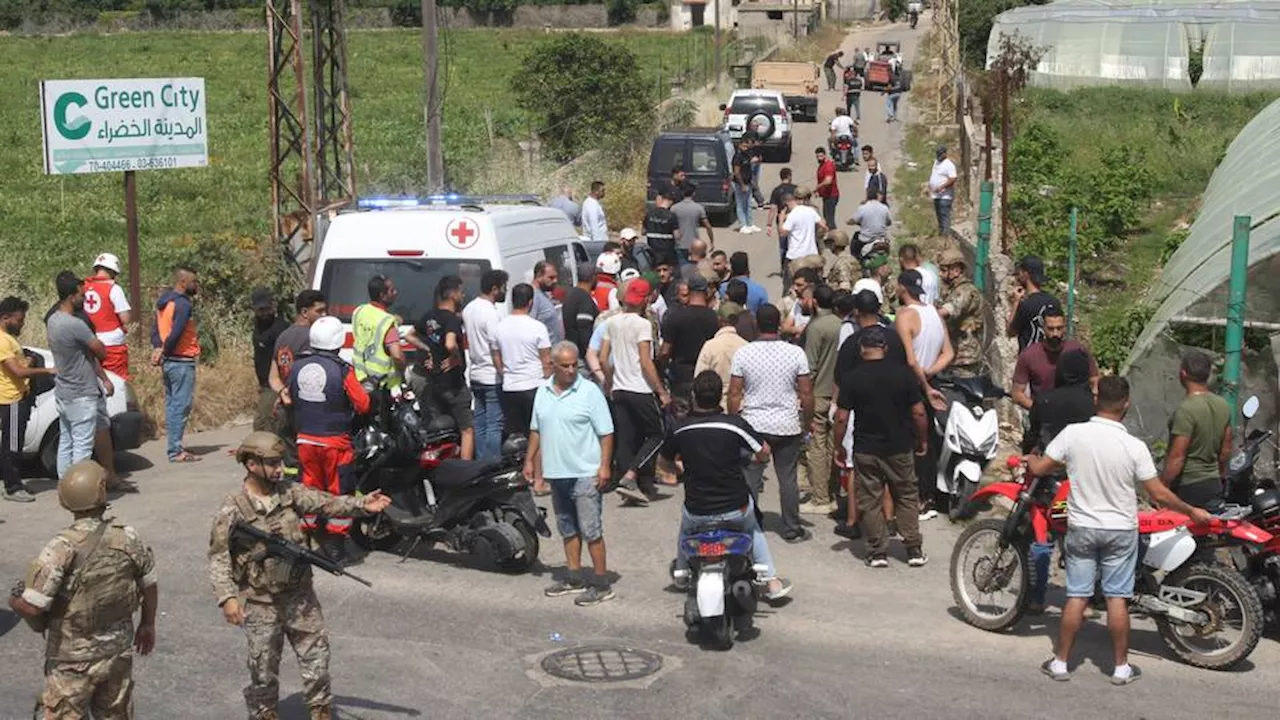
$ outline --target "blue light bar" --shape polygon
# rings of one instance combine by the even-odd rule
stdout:
[[[421,201],[417,198],[413,197],[382,197],[362,198],[357,201],[357,207],[361,209],[382,209],[398,207],[412,207],[420,205]]]

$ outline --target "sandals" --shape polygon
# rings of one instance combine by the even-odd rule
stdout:
[[[198,462],[202,460],[202,458],[184,450],[174,457],[169,458],[170,463],[185,463]]]

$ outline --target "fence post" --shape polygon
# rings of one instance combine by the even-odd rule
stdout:
[[[1067,308],[1067,332],[1068,336],[1072,335],[1075,325],[1076,285],[1078,248],[1077,221],[1078,214],[1077,207],[1073,206],[1070,211],[1069,243],[1068,256],[1068,285]]]
[[[980,184],[980,198],[977,234],[978,238],[975,254],[975,261],[974,284],[981,292],[986,290],[990,250],[990,243],[994,186],[991,180],[987,179]]]
[[[1223,385],[1224,395],[1232,414],[1232,427],[1238,427],[1238,408],[1244,339],[1245,304],[1250,238],[1251,216],[1235,216],[1232,237],[1228,304],[1227,308],[1225,342],[1226,355],[1223,373]]]

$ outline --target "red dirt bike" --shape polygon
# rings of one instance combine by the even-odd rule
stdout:
[[[1213,560],[1214,548],[1242,544],[1254,550],[1273,540],[1271,534],[1242,519],[1248,508],[1235,508],[1215,517],[1209,524],[1192,525],[1188,516],[1168,510],[1139,512],[1140,551],[1132,606],[1152,616],[1165,643],[1185,663],[1209,669],[1228,669],[1247,657],[1259,642],[1264,620],[1258,594],[1242,574]],[[987,485],[969,497],[959,516],[968,518],[1000,496],[1014,503],[1007,518],[989,518],[970,523],[955,544],[950,565],[951,587],[956,604],[968,624],[989,631],[1008,630],[1020,621],[1029,601],[1031,577],[1029,558],[1030,542],[1049,543],[1055,535],[1059,543],[1067,531],[1066,507],[1070,481],[1043,477],[1028,478],[1017,456],[1009,460],[1015,480]]]

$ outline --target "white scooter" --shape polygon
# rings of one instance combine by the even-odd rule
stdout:
[[[966,499],[976,491],[986,466],[996,455],[999,437],[999,426],[996,409],[984,407],[984,400],[1005,397],[1006,393],[986,376],[963,378],[943,374],[936,377],[933,384],[947,398],[948,409],[935,415],[935,440],[941,437],[941,448],[937,468],[937,490],[949,497],[948,516],[954,521]]]

